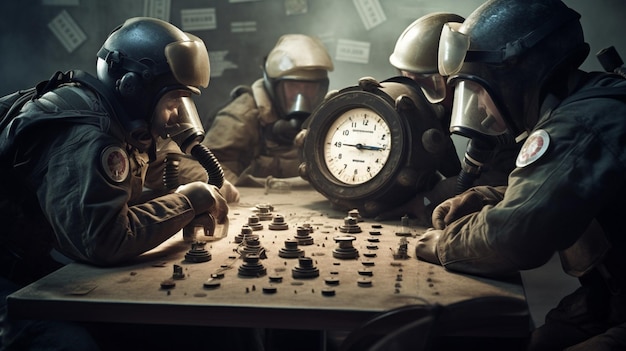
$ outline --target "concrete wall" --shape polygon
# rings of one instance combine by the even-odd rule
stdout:
[[[466,16],[484,1],[478,0],[379,0],[380,11],[368,7],[371,29],[361,18],[353,0],[172,0],[168,11],[158,11],[166,0],[7,0],[0,5],[0,94],[5,94],[48,78],[54,71],[78,68],[95,74],[96,53],[111,30],[127,18],[152,14],[157,18],[164,13],[175,26],[183,27],[183,12],[196,9],[208,10],[212,28],[188,30],[205,41],[211,56],[213,72],[210,85],[196,101],[201,114],[207,113],[227,99],[229,91],[236,85],[249,84],[260,77],[262,60],[282,33],[303,33],[318,36],[324,41],[334,59],[336,68],[331,75],[331,90],[354,85],[361,76],[372,76],[381,80],[397,74],[388,61],[398,36],[414,19],[435,11],[453,12]],[[623,34],[622,21],[626,12],[626,0],[564,0],[567,4],[582,13],[582,21],[592,53],[582,68],[590,70],[602,69],[593,55],[601,49],[613,44],[626,59],[626,38]],[[85,36],[78,46],[70,50],[63,46],[49,27],[62,12],[72,19]],[[341,58],[346,49],[345,43],[355,43],[360,51],[355,57]]]

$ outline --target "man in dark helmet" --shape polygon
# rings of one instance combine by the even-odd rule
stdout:
[[[183,151],[199,154],[208,153],[197,148],[203,134],[191,96],[207,86],[209,81],[209,61],[207,49],[202,41],[166,22],[151,18],[131,18],[112,32],[98,53],[97,78],[76,70],[71,81],[27,103],[0,133],[0,159],[3,165],[3,195],[2,200],[3,230],[0,250],[2,289],[5,296],[13,289],[38,279],[61,266],[50,254],[53,248],[72,260],[102,266],[123,263],[159,245],[195,219],[206,218],[212,223],[224,221],[228,211],[226,201],[218,191],[221,169],[215,164],[217,176],[213,176],[214,185],[203,182],[188,183],[169,193],[151,200],[138,202],[142,194],[145,171],[154,152],[156,137],[172,137]],[[14,327],[2,331],[4,342],[18,342],[20,332],[33,343],[38,339],[28,335],[28,327]],[[12,345],[27,350],[28,344]]]
[[[602,72],[584,72],[578,69],[588,54],[589,46],[585,43],[578,13],[557,0],[491,0],[480,6],[461,24],[445,25],[440,42],[439,69],[454,87],[455,93],[451,126],[455,132],[470,138],[482,138],[523,144],[506,187],[476,187],[444,202],[435,209],[432,218],[435,229],[424,233],[416,247],[416,255],[426,261],[441,264],[451,270],[487,276],[501,276],[543,265],[558,251],[565,272],[579,278],[581,287],[564,298],[557,307],[547,314],[545,324],[533,332],[529,348],[533,350],[613,350],[626,348],[626,241],[622,227],[626,189],[626,81],[620,76]]]

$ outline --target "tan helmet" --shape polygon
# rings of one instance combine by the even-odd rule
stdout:
[[[448,22],[464,22],[464,17],[451,13],[438,12],[426,15],[416,20],[407,27],[400,36],[397,41],[393,53],[389,56],[389,61],[393,66],[399,70],[423,74],[438,73],[438,67],[437,56],[440,36],[443,25]]]
[[[334,69],[333,63],[330,56],[323,43],[317,38],[301,34],[288,34],[280,37],[275,46],[266,57],[263,69],[264,77],[264,86],[276,106],[278,115],[282,118],[290,119],[294,115],[300,115],[300,119],[306,117],[323,99],[328,90],[329,83],[328,72]]]
[[[264,70],[268,79],[284,79],[315,80],[327,78],[328,72],[334,69],[332,61],[324,45],[319,39],[309,36],[301,34],[288,34],[280,37],[275,46],[269,53],[265,62]]]

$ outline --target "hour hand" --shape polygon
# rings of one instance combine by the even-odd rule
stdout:
[[[360,150],[371,150],[376,151],[385,150],[385,148],[383,147],[374,146],[364,145],[360,143],[354,144],[348,144],[344,143],[343,145],[347,146],[351,146],[355,147]]]

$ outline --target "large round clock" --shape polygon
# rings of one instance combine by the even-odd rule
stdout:
[[[310,116],[306,126],[307,131],[302,150],[303,162],[300,167],[300,175],[337,207],[347,210],[357,208],[363,216],[374,216],[385,209],[406,201],[417,193],[431,188],[440,178],[437,172],[438,161],[445,148],[445,137],[433,106],[428,102],[419,88],[412,80],[402,77],[395,77],[381,82],[368,78],[362,78],[357,86],[349,87],[329,95],[324,101]]]
[[[371,109],[358,107],[342,113],[332,122],[324,136],[322,147],[324,155],[323,159],[330,175],[339,181],[349,185],[361,184],[375,177],[383,168],[389,158],[391,151],[391,132],[386,120]]]

